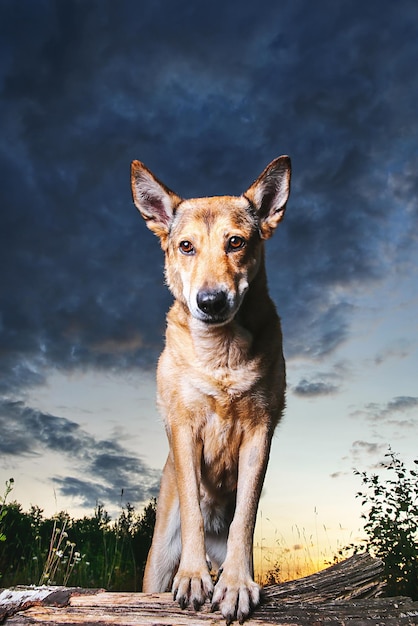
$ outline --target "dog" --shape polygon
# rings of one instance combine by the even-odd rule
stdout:
[[[223,196],[183,199],[163,184],[139,161],[132,161],[131,176],[133,200],[150,230],[158,236],[165,255],[165,280],[175,299],[167,316],[166,343],[157,367],[157,403],[164,419],[169,445],[169,453],[162,475],[154,534],[144,573],[143,592],[166,592],[171,586],[174,598],[183,609],[191,603],[196,611],[210,598],[213,610],[220,610],[228,625],[237,618],[241,624],[260,602],[260,586],[253,581],[253,537],[257,510],[269,456],[273,432],[283,412],[285,401],[285,367],[280,320],[268,292],[264,256],[264,241],[270,237],[283,218],[290,190],[291,165],[289,157],[282,156],[272,161],[242,196]],[[212,566],[219,571],[215,585],[210,570]]]

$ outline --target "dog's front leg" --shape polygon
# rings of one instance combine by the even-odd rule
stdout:
[[[254,432],[248,433],[241,445],[239,453],[237,496],[235,513],[229,532],[226,558],[220,571],[220,576],[214,590],[212,606],[213,611],[219,609],[229,625],[236,617],[241,624],[248,616],[253,608],[259,604],[260,598],[260,587],[253,581],[253,536],[258,504],[269,456],[271,436],[267,428],[261,426]]]
[[[183,609],[191,602],[196,610],[208,599],[212,597],[213,585],[206,560],[203,520],[200,507],[200,481],[202,446],[201,442],[197,442],[190,427],[183,423],[172,427],[171,434],[171,442],[174,459],[180,506],[181,530],[182,550],[179,568],[173,582],[173,596]]]

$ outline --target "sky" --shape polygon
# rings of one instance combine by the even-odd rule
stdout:
[[[391,1],[275,0],[192,3],[188,0],[119,0],[0,0],[0,484],[14,477],[13,496],[27,509],[34,503],[50,514],[66,508],[73,515],[90,514],[99,501],[114,515],[128,501],[140,508],[156,494],[167,448],[163,425],[155,407],[155,366],[164,341],[165,315],[172,300],[163,280],[163,258],[157,238],[148,231],[131,199],[129,162],[139,158],[169,187],[182,197],[243,193],[272,159],[284,153],[292,156],[292,189],[284,221],[266,247],[270,291],[282,319],[288,383],[286,412],[275,436],[255,537],[260,554],[269,546],[286,546],[288,553],[308,545],[317,556],[361,535],[360,504],[354,495],[360,486],[352,468],[372,473],[391,446],[407,464],[417,457],[418,429],[418,200],[418,4],[413,0]]]

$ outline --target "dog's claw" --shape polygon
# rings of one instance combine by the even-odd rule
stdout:
[[[187,597],[183,595],[178,600],[179,605],[182,610],[186,609],[188,605],[188,601]]]
[[[255,607],[259,604],[260,598],[260,588],[249,576],[245,579],[235,580],[230,576],[225,577],[225,573],[223,573],[221,578],[215,587],[211,610],[215,611],[219,609],[228,626],[236,619],[242,625],[248,618]]]
[[[179,572],[173,583],[173,598],[179,605],[181,609],[184,609],[191,604],[195,611],[199,611],[202,606],[205,602],[207,598],[212,597],[213,591],[213,584],[209,572],[201,571],[203,572]]]
[[[227,626],[228,626],[236,619],[237,615],[237,606],[235,606],[234,609],[227,611],[223,612],[221,607],[221,610],[222,614],[226,621]]]

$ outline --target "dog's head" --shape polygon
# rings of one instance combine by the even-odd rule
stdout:
[[[194,318],[206,323],[220,325],[231,321],[239,309],[249,285],[257,272],[262,254],[262,241],[270,237],[283,217],[290,189],[290,158],[282,155],[271,163],[242,196],[219,196],[184,200],[165,186],[139,161],[132,161],[131,176],[133,199],[148,226],[159,238],[166,257],[166,273],[167,283],[174,296],[185,304]]]

